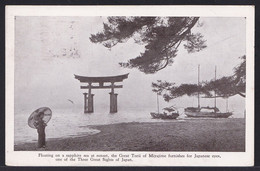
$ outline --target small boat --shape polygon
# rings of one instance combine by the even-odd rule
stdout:
[[[227,118],[232,115],[232,112],[229,112],[221,113],[218,108],[212,107],[203,107],[199,108],[193,107],[189,107],[185,109],[185,113],[188,117],[192,117],[199,118],[197,117],[210,118]]]
[[[180,115],[177,113],[172,113],[169,115],[166,113],[158,113],[152,112],[150,113],[153,119],[175,119]]]
[[[153,119],[176,119],[179,115],[179,114],[178,110],[174,107],[173,106],[164,108],[163,111],[163,113],[160,113],[159,110],[158,93],[157,95],[157,102],[158,112],[152,112],[150,113]]]
[[[216,91],[214,97],[215,100],[214,107],[200,107],[200,95],[198,90],[198,107],[188,107],[184,109],[185,113],[186,116],[187,114],[187,117],[202,118],[227,118],[233,114],[232,112],[228,112],[228,109],[227,112],[221,113],[217,107],[216,106]],[[198,86],[199,84],[199,76],[200,66],[198,66]],[[215,81],[216,79],[216,66],[215,68]]]

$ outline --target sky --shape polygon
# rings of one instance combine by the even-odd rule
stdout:
[[[123,89],[116,89],[118,96],[119,110],[149,108],[151,111],[156,109],[156,94],[152,92],[151,83],[157,80],[163,80],[174,82],[178,85],[184,83],[197,83],[197,68],[200,63],[200,76],[201,80],[209,80],[214,78],[214,69],[217,65],[217,77],[228,76],[233,73],[233,68],[242,61],[238,58],[246,54],[246,41],[245,18],[212,17],[208,18],[200,18],[201,27],[194,26],[192,32],[201,32],[207,41],[207,48],[199,52],[193,53],[188,53],[181,45],[173,64],[160,71],[155,74],[145,74],[135,69],[128,69],[120,67],[118,63],[126,61],[137,56],[144,50],[143,46],[134,43],[133,39],[129,39],[126,43],[119,44],[111,49],[107,49],[103,45],[91,43],[89,39],[90,35],[102,31],[103,23],[106,19],[105,17],[33,17],[20,16],[15,18],[15,110],[35,109],[39,107],[46,106],[53,108],[61,108],[65,109],[70,108],[72,104],[67,99],[73,100],[75,106],[83,109],[83,96],[84,90],[81,90],[79,81],[74,78],[74,74],[85,76],[109,76],[129,73],[129,78],[123,81]],[[163,107],[174,105],[182,108],[190,106],[197,106],[197,101],[196,97],[184,97],[173,100],[167,103],[160,99],[160,105]],[[109,106],[109,95],[110,89],[104,90],[93,90],[96,109]],[[241,117],[245,107],[244,98],[239,96],[235,96],[229,99],[229,106],[230,110],[237,111]],[[202,105],[213,105],[214,101],[207,99],[202,99]],[[226,100],[219,99],[218,104],[223,111],[225,108]]]

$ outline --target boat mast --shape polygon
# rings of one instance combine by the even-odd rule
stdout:
[[[200,65],[198,65],[198,108],[200,108],[200,95],[199,91],[200,79]]]
[[[214,106],[216,110],[216,90],[214,88]],[[216,82],[216,73],[217,67],[215,65],[215,84]]]
[[[158,95],[158,91],[157,94],[157,105],[158,115],[159,113],[159,102]]]
[[[226,99],[226,112],[228,112],[228,96]]]

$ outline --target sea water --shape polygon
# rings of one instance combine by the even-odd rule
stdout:
[[[75,137],[85,135],[90,135],[95,134],[101,132],[88,126],[95,125],[103,125],[119,123],[136,122],[184,122],[190,120],[185,115],[183,110],[179,110],[180,115],[177,120],[170,120],[152,119],[151,114],[150,116],[151,109],[131,109],[119,110],[119,112],[113,114],[108,111],[110,109],[99,109],[95,112],[90,114],[83,112],[82,108],[74,108],[70,109],[52,109],[52,118],[48,123],[45,131],[47,139],[58,138]],[[22,110],[20,111],[16,111],[14,117],[15,124],[14,127],[14,143],[18,144],[26,142],[32,142],[37,141],[38,137],[37,130],[29,127],[28,124],[28,118],[33,111],[29,110]]]
[[[47,139],[55,138],[59,138],[72,137],[78,136],[95,134],[100,132],[99,130],[87,127],[93,125],[103,125],[119,123],[136,122],[156,122],[160,121],[163,122],[168,122],[156,119],[152,119],[150,113],[149,109],[140,111],[130,110],[120,111],[117,113],[110,113],[106,110],[102,111],[98,111],[90,114],[87,113],[85,114],[82,109],[52,109],[52,116],[51,120],[47,124],[47,126],[45,130]],[[23,110],[15,113],[14,138],[14,143],[17,144],[28,142],[37,141],[38,135],[37,130],[29,127],[28,124],[28,118],[33,111],[29,110]]]

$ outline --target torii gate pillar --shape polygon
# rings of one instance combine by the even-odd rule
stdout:
[[[110,113],[117,113],[117,95],[119,94],[111,93],[113,92],[109,93],[110,95]]]
[[[89,93],[83,93],[84,97],[84,113],[88,113],[87,110],[88,112],[88,107],[87,94]]]
[[[88,95],[88,93],[83,93],[84,95],[84,113],[93,113],[94,111],[94,94],[91,94],[91,96]]]

